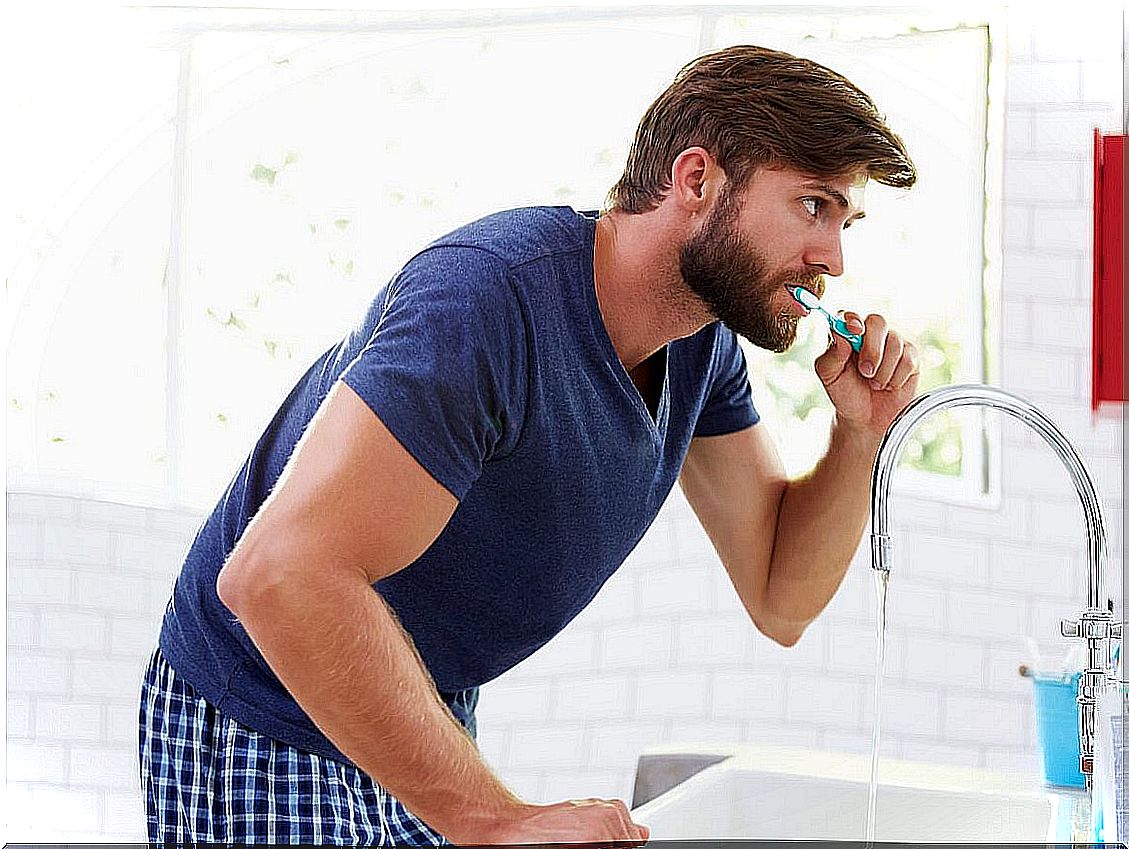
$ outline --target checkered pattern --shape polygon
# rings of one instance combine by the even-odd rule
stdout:
[[[254,731],[219,713],[171,668],[158,648],[153,652],[141,690],[139,732],[141,781],[146,797],[148,837],[151,843],[177,842],[402,845],[449,845],[448,841],[407,811],[398,800],[358,768],[289,746]]]

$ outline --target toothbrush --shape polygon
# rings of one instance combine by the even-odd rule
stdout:
[[[846,339],[856,353],[861,350],[863,333],[854,333],[848,330],[846,322],[841,318],[830,313],[813,293],[806,289],[796,286],[785,286],[796,300],[810,311],[817,310],[821,312],[826,316],[831,330]]]

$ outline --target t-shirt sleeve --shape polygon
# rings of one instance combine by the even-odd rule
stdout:
[[[474,248],[446,246],[429,248],[412,259],[390,283],[382,313],[367,343],[340,376],[366,403],[403,446],[441,484],[461,501],[482,472],[483,462],[512,449],[520,435],[526,408],[528,358],[525,321],[505,263],[489,252]]]
[[[711,383],[694,431],[694,437],[726,434],[743,429],[757,423],[760,417],[753,403],[744,355],[732,330],[718,322],[718,331],[715,337],[711,367]]]

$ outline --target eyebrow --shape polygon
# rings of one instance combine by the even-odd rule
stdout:
[[[822,182],[815,181],[803,183],[804,187],[815,189],[824,192],[835,200],[841,208],[848,208],[850,204],[847,198],[839,191],[828,184]],[[861,210],[851,217],[851,220],[858,220],[866,217],[865,212]]]

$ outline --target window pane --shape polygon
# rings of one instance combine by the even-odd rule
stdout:
[[[878,312],[919,347],[923,361],[919,393],[948,383],[983,380],[983,285],[984,169],[987,68],[987,35],[984,27],[844,41],[833,40],[840,21],[849,21],[856,32],[867,23],[852,19],[802,21],[781,17],[734,17],[719,21],[717,45],[752,42],[806,56],[845,75],[870,95],[892,129],[903,138],[918,170],[918,182],[911,191],[894,190],[871,182],[864,197],[867,217],[844,234],[845,275],[829,279],[825,302],[829,309],[852,309],[863,314]],[[811,468],[823,451],[832,408],[810,364],[826,348],[825,326],[819,318],[801,322],[797,346],[780,356],[745,345],[751,371],[769,387],[771,397],[760,399],[770,431],[790,436],[778,442],[787,470],[796,474]],[[981,443],[950,414],[942,413],[908,443],[902,464],[948,476],[966,475],[979,490]]]
[[[7,289],[10,322],[7,343],[7,466],[9,485],[40,484],[147,501],[164,498],[164,294],[162,285],[170,228],[170,159],[173,143],[171,118],[177,79],[177,54],[115,41],[111,34],[86,30],[73,44],[65,31],[55,30],[50,41],[58,53],[28,55],[20,74],[33,85],[33,94],[16,106],[20,134],[6,134],[5,144],[14,146],[22,166],[9,170],[0,210],[21,244],[10,256],[14,265]]]
[[[474,218],[508,207],[556,203],[597,209],[622,169],[639,115],[698,46],[698,25],[691,17],[466,29],[433,33],[294,36],[215,33],[200,38],[194,57],[201,87],[193,144],[184,409],[187,500],[202,507],[212,505],[293,383],[309,364],[358,320],[378,287],[428,241]],[[606,58],[631,57],[617,66],[614,84],[608,84]]]

